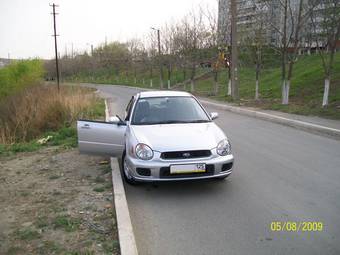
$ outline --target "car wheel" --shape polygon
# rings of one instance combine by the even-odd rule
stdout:
[[[137,184],[137,182],[130,173],[127,167],[125,153],[125,151],[122,158],[122,171],[124,180],[129,184],[133,185]]]

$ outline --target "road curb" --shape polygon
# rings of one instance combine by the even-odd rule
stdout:
[[[287,118],[266,113],[242,108],[223,104],[220,104],[200,99],[200,103],[211,106],[221,110],[224,110],[256,118],[288,126],[306,131],[313,133],[317,133],[317,134],[329,136],[340,140],[340,130],[315,124]]]
[[[338,129],[328,127],[320,125],[302,121],[283,117],[275,115],[253,110],[246,109],[239,107],[229,105],[225,104],[216,103],[199,98],[200,102],[203,104],[211,106],[221,110],[224,110],[260,119],[287,126],[288,126],[305,131],[316,134],[321,135],[339,140],[340,140],[340,130]],[[112,85],[115,86],[145,90],[154,90],[151,88],[142,88],[130,86],[122,85]]]
[[[120,247],[120,255],[138,255],[138,252],[134,234],[131,220],[128,207],[125,191],[120,171],[119,163],[117,158],[111,158],[110,162],[112,171],[112,179],[114,200],[116,215],[117,224],[118,232]],[[105,102],[105,110],[106,122],[111,115],[106,101],[106,99]]]

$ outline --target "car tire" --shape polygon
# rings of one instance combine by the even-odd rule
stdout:
[[[125,167],[125,151],[122,157],[122,174],[125,181],[127,183],[131,185],[135,185],[139,183],[131,176],[126,172]]]

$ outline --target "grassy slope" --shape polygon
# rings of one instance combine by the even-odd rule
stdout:
[[[340,53],[337,52],[334,66],[329,97],[329,107],[323,109],[321,106],[323,94],[324,81],[323,70],[321,67],[321,58],[317,55],[301,57],[298,62],[294,65],[293,76],[290,92],[290,106],[285,106],[281,105],[281,72],[280,68],[264,69],[260,77],[260,103],[253,100],[255,93],[255,76],[254,69],[250,68],[240,68],[240,94],[241,102],[247,105],[256,106],[263,108],[279,110],[293,113],[309,115],[318,115],[333,118],[340,119]],[[203,94],[208,95],[212,85],[212,79],[209,79],[198,82],[197,87],[197,92]],[[220,100],[232,101],[230,98],[225,96],[226,92],[226,85],[224,85],[217,97],[211,97]],[[219,78],[220,84],[227,80],[226,72],[222,72]]]
[[[321,59],[318,55],[306,56],[301,56],[294,66],[293,73],[293,77],[290,92],[290,104],[287,106],[281,105],[281,72],[280,67],[269,68],[263,69],[260,78],[260,101],[253,100],[255,93],[255,68],[245,67],[239,67],[240,91],[240,103],[244,105],[260,107],[266,109],[272,109],[287,112],[306,115],[314,115],[331,118],[340,119],[340,52],[338,52],[335,57],[333,73],[331,80],[331,84],[329,98],[329,106],[325,108],[321,107],[324,83],[324,78]],[[142,87],[150,87],[149,79],[149,75],[145,75],[144,85],[142,82],[143,78],[143,74],[138,74],[136,85],[131,73],[127,80],[125,77],[118,79],[112,75],[102,72],[90,77],[85,74],[79,74],[70,80],[75,81],[112,84],[121,84]],[[198,81],[196,85],[196,93],[200,95],[208,96],[214,99],[225,101],[232,101],[230,97],[226,96],[227,76],[227,71],[223,70],[219,75],[220,91],[217,96],[210,96],[213,84],[213,78]],[[183,75],[181,71],[174,70],[173,75],[172,84],[183,81]],[[159,88],[159,73],[154,69],[153,82],[153,88]],[[164,85],[166,86],[167,75],[164,69]],[[207,71],[199,68],[197,74]]]

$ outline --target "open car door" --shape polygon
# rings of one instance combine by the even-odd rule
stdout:
[[[115,157],[121,157],[124,150],[125,142],[125,135],[126,125],[121,125],[114,123],[100,121],[82,120],[77,120],[78,144],[80,153],[88,154],[103,155]]]

